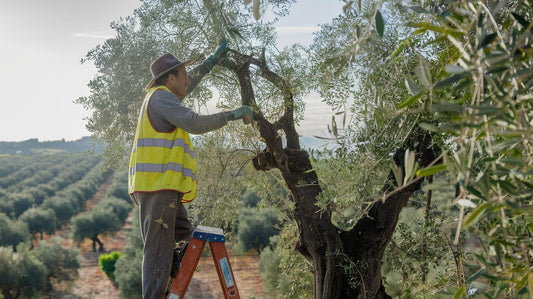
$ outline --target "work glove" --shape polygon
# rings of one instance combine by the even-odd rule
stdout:
[[[241,107],[231,111],[225,112],[228,120],[234,120],[243,119],[244,124],[249,124],[252,122],[253,118],[253,114],[251,108],[247,106],[243,105]]]
[[[219,45],[215,52],[205,60],[204,60],[202,64],[208,68],[210,70],[212,69],[215,64],[216,64],[227,55],[227,42],[224,38],[220,40]]]

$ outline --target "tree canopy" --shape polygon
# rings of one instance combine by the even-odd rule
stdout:
[[[106,151],[108,161],[118,163],[128,158],[144,86],[150,80],[148,67],[154,58],[166,52],[200,61],[215,49],[217,41],[223,36],[231,42],[228,56],[183,103],[198,110],[215,94],[222,109],[247,104],[253,108],[255,125],[252,129],[234,125],[195,140],[203,147],[199,152],[200,175],[207,178],[195,204],[198,216],[212,215],[208,221],[231,228],[235,219],[236,197],[246,186],[260,194],[284,215],[278,218],[282,226],[279,244],[294,249],[313,267],[315,298],[389,298],[393,287],[383,274],[381,261],[386,254],[409,249],[420,253],[421,283],[405,282],[400,292],[453,294],[457,297],[480,292],[488,297],[517,296],[530,292],[533,284],[531,238],[531,102],[532,70],[531,65],[532,11],[529,1],[511,1],[488,4],[476,1],[415,1],[407,6],[403,1],[345,2],[343,13],[322,27],[309,49],[296,45],[279,50],[276,46],[275,24],[261,19],[259,1],[164,1],[148,0],[131,17],[112,23],[117,35],[87,54],[86,60],[95,62],[99,74],[90,82],[91,95],[76,101],[94,111],[88,126],[90,132],[111,144]],[[311,90],[316,91],[343,119],[333,117],[330,128],[333,150],[321,149],[308,152],[301,147],[295,125],[302,118],[303,98]],[[426,280],[434,274],[427,267],[430,257],[446,256],[447,278],[429,285]],[[417,232],[405,228],[400,215],[405,206],[420,210],[420,242],[415,242]],[[287,14],[291,1],[264,1],[278,18]],[[394,242],[394,233],[400,220],[399,233],[414,242]],[[446,246],[447,252],[431,252],[430,243]],[[250,159],[261,178],[251,178]],[[392,239],[392,251],[385,251]]]

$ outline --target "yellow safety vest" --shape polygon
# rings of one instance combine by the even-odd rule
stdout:
[[[170,90],[164,86],[159,86],[149,90],[144,100],[142,108],[139,115],[138,123],[131,155],[129,169],[129,193],[142,192],[152,192],[164,190],[169,190],[178,191],[184,194],[182,202],[190,202],[195,198],[196,192],[196,162],[195,155],[189,134],[185,131],[176,127],[172,132],[158,132],[152,126],[148,117],[147,110],[149,101],[155,91],[161,89],[170,92]]]

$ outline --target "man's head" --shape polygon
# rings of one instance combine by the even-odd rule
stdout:
[[[192,64],[194,60],[189,60],[181,62],[172,54],[168,53],[156,59],[151,65],[152,80],[150,82],[146,87],[147,90],[155,85],[165,85],[175,94],[180,97],[186,96],[187,94],[186,88],[189,83],[185,66]],[[179,95],[175,93],[179,93]]]
[[[188,92],[187,88],[190,83],[190,81],[188,77],[187,72],[184,65],[182,65],[172,70],[168,75],[166,81],[160,85],[165,85],[172,93],[178,97],[183,97],[187,96]]]

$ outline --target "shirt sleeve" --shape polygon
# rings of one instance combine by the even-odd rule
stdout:
[[[202,64],[200,64],[188,73],[188,77],[190,81],[190,83],[188,87],[187,88],[188,93],[191,93],[198,85],[205,75],[209,73],[210,71],[207,67]]]
[[[175,126],[191,134],[203,134],[220,128],[226,125],[228,121],[225,112],[208,115],[200,115],[196,113],[189,108],[181,105],[180,99],[168,91],[162,90],[158,90],[153,93],[148,106],[148,115],[154,129],[161,132],[166,132],[171,131]]]

